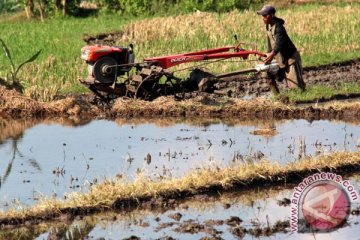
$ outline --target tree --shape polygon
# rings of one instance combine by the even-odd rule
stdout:
[[[34,0],[26,0],[25,3],[25,9],[28,20],[29,19],[34,17]]]
[[[37,16],[40,16],[42,22],[45,17],[45,13],[50,16],[52,15],[50,14],[57,14],[61,12],[63,16],[68,15],[73,15],[77,13],[78,11],[81,0],[23,0],[23,4],[24,4],[28,20]]]

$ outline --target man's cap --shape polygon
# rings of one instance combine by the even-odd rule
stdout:
[[[265,16],[263,15],[275,14],[276,10],[272,5],[265,5],[261,10],[257,11],[257,14],[260,15]]]

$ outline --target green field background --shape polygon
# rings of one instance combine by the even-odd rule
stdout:
[[[115,44],[127,46],[130,42],[135,45],[136,61],[141,62],[144,57],[151,57],[237,44],[232,35],[237,34],[240,40],[246,42],[256,43],[260,51],[266,51],[264,26],[261,17],[253,10],[235,10],[227,13],[202,12],[198,11],[188,14],[165,16],[131,17],[116,13],[103,13],[88,18],[64,17],[50,18],[42,22],[35,20],[25,20],[20,17],[5,17],[0,20],[0,27],[1,37],[6,43],[12,54],[15,63],[19,64],[40,49],[43,51],[36,61],[25,66],[19,73],[19,78],[25,87],[26,94],[39,99],[48,100],[56,94],[83,92],[87,90],[79,84],[78,80],[86,76],[86,65],[80,58],[80,48],[86,44],[82,39],[85,34],[89,35],[120,30],[122,34]],[[284,18],[289,35],[301,53],[304,66],[312,66],[343,61],[360,57],[360,3],[343,4],[315,4],[297,5],[278,9],[277,16]],[[209,71],[216,72],[225,72],[255,64],[255,62],[245,63],[231,62],[206,66]],[[0,57],[0,76],[6,78],[10,66],[8,61],[1,52]]]

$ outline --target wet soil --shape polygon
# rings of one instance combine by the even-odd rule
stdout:
[[[321,85],[335,88],[345,83],[351,83],[360,84],[360,59],[346,61],[332,64],[314,67],[307,67],[303,69],[303,76],[307,86],[315,85]],[[249,95],[255,97],[265,95],[270,92],[269,81],[260,77],[259,75],[248,77],[245,76],[228,78],[224,81],[220,82],[215,85],[216,88],[222,89],[221,94],[239,98]],[[351,95],[336,95],[331,99],[343,99],[360,97],[360,94],[355,94]],[[286,91],[286,81],[278,82],[280,91]],[[328,100],[330,99],[317,99],[316,102]]]
[[[337,174],[345,176],[360,171],[360,166],[356,164],[354,165],[347,165],[336,168],[332,168],[326,167],[310,170],[288,172],[267,177],[263,176],[255,177],[247,182],[240,181],[238,182],[234,180],[230,186],[225,187],[220,184],[214,184],[202,187],[195,190],[176,190],[159,193],[156,197],[146,196],[139,198],[121,198],[112,203],[111,206],[89,206],[61,208],[54,212],[41,213],[37,215],[32,215],[16,217],[4,217],[0,218],[0,229],[11,229],[23,226],[36,225],[45,222],[51,222],[66,219],[71,220],[77,217],[83,217],[110,210],[117,211],[124,211],[129,212],[139,208],[143,209],[147,209],[152,211],[164,209],[173,209],[180,206],[183,200],[194,199],[201,201],[207,201],[212,200],[225,192],[235,191],[244,191],[258,187],[266,188],[284,186],[290,186],[299,182],[305,177],[322,171],[326,172],[330,171]],[[178,231],[192,232],[201,231],[208,229],[196,223],[190,222],[183,226],[180,225]],[[241,218],[235,217],[223,222],[229,226],[235,227],[240,225],[242,221]],[[260,234],[258,236],[266,235],[268,230],[274,231],[274,229],[263,230],[255,229],[256,233],[248,232],[252,235]],[[174,220],[171,226],[180,220],[182,216],[176,214],[168,216]],[[288,199],[283,199],[278,202],[278,205],[286,206]]]
[[[0,85],[0,92],[6,92],[4,95],[0,95],[0,116],[3,118],[20,118],[24,119],[37,118],[56,118],[63,117],[71,119],[75,122],[82,121],[89,121],[89,119],[114,118],[129,118],[154,117],[152,118],[163,117],[240,117],[244,120],[251,119],[297,119],[301,118],[309,120],[326,119],[336,119],[349,121],[360,118],[360,102],[325,105],[308,105],[304,107],[299,107],[278,102],[274,102],[264,98],[259,98],[251,100],[245,100],[214,95],[205,93],[196,93],[197,96],[190,100],[178,101],[171,96],[165,97],[160,97],[151,102],[141,100],[120,98],[114,101],[112,105],[101,104],[94,102],[94,96],[88,94],[69,97],[47,103],[41,103],[25,97],[12,91],[4,90]]]
[[[155,239],[178,239],[178,235],[185,236],[203,234],[207,236],[199,239],[223,239],[222,235],[224,231],[228,232],[236,238],[242,238],[247,235],[257,237],[266,236],[270,236],[277,233],[285,233],[289,232],[289,221],[281,221],[279,220],[272,224],[268,224],[266,227],[255,223],[250,226],[243,223],[242,219],[234,213],[235,214],[223,220],[217,220],[211,219],[203,221],[196,219],[190,218],[181,222],[177,221],[166,222],[158,217],[154,219],[157,223],[157,226],[151,226],[147,220],[137,219],[128,222],[129,226],[131,225],[141,227],[141,229],[151,227],[153,232],[165,232],[168,236]],[[90,220],[89,217],[81,217],[73,218],[63,217],[61,222],[56,222],[34,226],[29,225],[16,228],[3,229],[3,233],[0,237],[0,239],[28,239],[35,238],[46,232],[50,233],[48,239],[60,239],[67,234],[65,232],[70,230],[75,239],[88,239],[90,231],[96,227],[96,220]],[[127,213],[117,211],[116,212],[100,214],[98,218],[112,222],[122,218]],[[219,196],[214,197],[210,201],[209,197],[204,196],[198,201],[205,200],[213,202],[219,201]],[[129,237],[120,239],[143,239],[135,233]],[[170,209],[159,209],[152,212],[160,213],[173,210]],[[80,227],[73,229],[71,228],[73,222],[77,222]],[[29,236],[26,238],[17,237],[21,232],[23,236]],[[174,233],[177,237],[173,238]]]
[[[267,202],[263,205],[258,203],[267,199],[275,199],[279,198],[279,191],[286,191],[292,189],[293,185],[290,184],[285,187],[265,187],[260,190],[240,191],[236,190],[225,194],[217,193],[198,195],[185,200],[179,200],[171,205],[154,209],[147,210],[140,207],[131,212],[119,210],[105,212],[90,216],[79,216],[63,215],[59,221],[54,221],[44,222],[35,226],[30,223],[22,226],[3,226],[0,239],[34,239],[44,233],[49,233],[48,239],[61,239],[67,232],[71,232],[75,239],[101,239],[94,237],[96,226],[100,226],[105,229],[107,225],[111,225],[111,231],[116,233],[116,224],[130,229],[126,230],[121,229],[128,238],[123,238],[119,236],[115,239],[178,239],[179,236],[186,237],[192,236],[192,239],[234,239],[248,237],[257,237],[256,238],[273,236],[278,233],[281,235],[275,235],[277,239],[286,238],[290,231],[290,222],[281,216],[277,217],[274,210],[265,210],[264,206],[272,203]],[[232,208],[231,213],[224,215],[207,215],[206,210],[216,208],[219,202]],[[249,205],[267,213],[265,222],[258,214],[255,218],[250,214],[246,214],[246,209],[242,212],[237,208]],[[149,236],[144,238],[144,234],[140,235],[140,231],[150,231],[153,233],[159,233],[164,237],[158,238]],[[199,211],[203,212],[206,217],[199,217],[190,213]],[[359,207],[350,212],[352,216],[359,216]],[[278,203],[280,207],[285,209],[289,206]],[[350,220],[348,225],[357,224]],[[285,198],[277,202],[289,201]],[[125,222],[126,226],[123,226],[120,222]],[[17,236],[22,233],[23,238]],[[206,235],[206,237],[200,238],[201,235]],[[227,211],[225,205],[223,211]],[[180,216],[185,219],[177,219]],[[172,218],[177,215],[176,219]]]
[[[129,118],[138,117],[211,117],[241,117],[245,119],[268,118],[277,119],[303,118],[308,119],[338,119],[347,120],[360,117],[360,103],[357,101],[336,106],[320,106],[313,104],[301,107],[287,103],[275,102],[268,99],[270,89],[267,79],[243,78],[235,78],[215,83],[221,90],[210,93],[196,91],[183,94],[181,99],[172,96],[160,97],[151,102],[127,98],[119,98],[109,103],[102,102],[91,93],[65,96],[59,96],[54,101],[43,103],[24,96],[13,89],[9,89],[0,84],[0,117],[5,118],[47,118],[64,117],[74,119],[74,121],[82,121],[84,119],[125,117]],[[360,83],[360,58],[349,61],[317,67],[309,67],[304,69],[304,77],[307,85],[318,84],[335,87],[345,82],[354,83]],[[347,99],[355,96],[334,96],[334,99]],[[280,89],[284,89],[284,83],[280,83]],[[251,99],[245,101],[244,97]]]

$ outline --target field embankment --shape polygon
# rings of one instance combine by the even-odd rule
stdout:
[[[232,117],[240,117],[244,120],[264,118],[269,119],[288,119],[292,118],[319,119],[338,119],[350,121],[359,118],[360,103],[356,101],[350,102],[330,102],[319,105],[315,102],[341,98],[348,98],[360,93],[356,87],[360,79],[358,59],[338,64],[333,64],[317,67],[311,67],[305,68],[304,75],[305,79],[308,83],[308,90],[303,93],[292,91],[286,92],[278,97],[280,101],[266,97],[261,97],[262,94],[268,94],[269,86],[253,80],[234,80],[228,83],[232,89],[232,96],[197,92],[190,92],[185,94],[183,99],[179,100],[171,96],[161,97],[150,102],[137,99],[119,98],[108,104],[96,101],[93,94],[72,95],[49,102],[40,102],[20,94],[14,90],[10,90],[0,86],[0,115],[9,118],[54,118],[66,116],[76,122],[97,118],[112,118],[123,117],[127,118],[140,117],[219,117],[223,118]],[[242,98],[248,93],[254,98],[248,101]],[[301,106],[295,104],[297,103],[312,102],[312,104]],[[323,91],[329,88],[329,92]]]
[[[102,183],[91,186],[89,193],[74,193],[69,195],[66,200],[50,199],[44,199],[34,206],[20,210],[11,210],[6,212],[0,213],[0,225],[21,225],[25,223],[38,223],[45,220],[60,219],[67,216],[85,215],[109,209],[118,209],[129,210],[140,205],[151,209],[168,205],[179,199],[183,199],[196,194],[208,193],[235,189],[239,189],[261,185],[272,184],[288,183],[300,181],[305,176],[314,173],[324,171],[329,171],[337,173],[349,173],[359,170],[360,152],[351,153],[347,152],[338,152],[330,155],[306,159],[301,161],[282,165],[263,160],[255,163],[244,163],[234,166],[224,168],[220,168],[216,166],[198,170],[191,172],[184,177],[177,179],[167,179],[159,181],[150,181],[140,175],[136,178],[134,182],[128,182],[124,179],[107,180]]]

